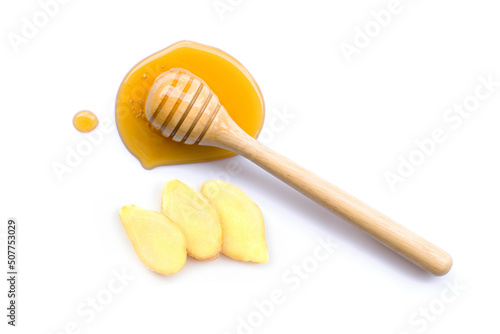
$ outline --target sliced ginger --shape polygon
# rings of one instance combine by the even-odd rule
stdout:
[[[186,261],[187,254],[199,260],[208,260],[216,258],[220,252],[236,260],[260,263],[265,263],[269,260],[265,234],[264,222],[262,214],[258,206],[241,190],[230,183],[219,180],[211,180],[203,183],[201,193],[194,190],[178,180],[171,180],[164,186],[162,202],[162,214],[132,205],[123,206],[119,213],[123,225],[137,255],[144,264],[155,272],[167,275],[175,274],[182,269]]]
[[[215,208],[221,221],[223,238],[222,253],[236,260],[264,263],[268,262],[269,258],[265,235],[264,221],[263,216],[258,206],[241,190],[235,186],[227,182],[220,180],[211,180],[203,183],[201,193],[206,196]]]
[[[143,209],[134,205],[127,205],[122,207],[119,213],[121,221],[132,244],[136,253],[142,262],[152,270],[161,274],[170,275],[179,272],[183,267],[186,261],[186,240],[181,230],[168,217],[156,212]]]
[[[163,190],[162,205],[162,212],[181,228],[186,238],[187,250],[188,254],[198,260],[211,260],[216,258],[219,254],[222,244],[222,234],[221,225],[219,218],[215,209],[202,194],[194,190],[180,181],[174,179],[169,181],[165,186]]]

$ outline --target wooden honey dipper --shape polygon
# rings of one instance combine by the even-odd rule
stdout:
[[[422,268],[436,275],[445,275],[452,267],[452,258],[448,253],[375,210],[333,185],[266,147],[244,132],[231,118],[216,96],[202,79],[183,69],[174,68],[160,75],[155,81],[146,100],[145,113],[150,123],[165,136],[177,142],[220,147],[244,156],[289,185],[326,208],[341,215],[382,243]]]

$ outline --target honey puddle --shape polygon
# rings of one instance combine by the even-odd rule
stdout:
[[[256,139],[261,129],[264,118],[264,103],[260,89],[251,75],[237,60],[221,50],[194,42],[184,41],[173,44],[165,49],[150,56],[138,63],[126,76],[119,89],[116,104],[116,121],[118,130],[122,140],[127,148],[141,163],[144,168],[151,169],[157,166],[206,161],[224,158],[235,154],[219,148],[205,146],[180,144],[164,137],[150,125],[145,116],[144,109],[148,93],[158,75],[172,68],[183,68],[203,79],[217,96],[232,118],[246,132]]]
[[[95,129],[98,124],[98,120],[95,114],[89,111],[85,110],[79,112],[74,116],[73,120],[73,124],[75,128],[79,131],[84,133],[89,132]]]

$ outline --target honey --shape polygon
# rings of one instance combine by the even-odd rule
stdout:
[[[122,140],[126,147],[141,163],[144,168],[149,169],[163,165],[208,161],[231,156],[235,154],[221,148],[197,145],[188,145],[175,142],[161,135],[159,131],[153,128],[146,119],[144,110],[149,91],[158,75],[173,68],[183,68],[203,79],[214,93],[218,96],[221,103],[226,109],[235,122],[247,133],[256,139],[262,127],[265,112],[263,99],[260,89],[251,75],[237,60],[221,50],[194,42],[183,41],[174,44],[146,58],[136,65],[125,77],[119,89],[116,102],[116,121],[118,130]]]
[[[73,124],[75,128],[79,131],[84,133],[89,132],[95,129],[98,124],[98,119],[95,114],[90,111],[84,110],[79,112],[74,116],[73,120]]]

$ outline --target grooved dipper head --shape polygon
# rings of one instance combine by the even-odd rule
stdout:
[[[224,108],[220,103],[217,96],[211,90],[203,80],[186,70],[178,68],[174,68],[160,75],[155,81],[148,95],[145,108],[145,114],[149,122],[165,136],[175,141],[190,144],[196,144],[201,141],[221,109],[225,112]]]

